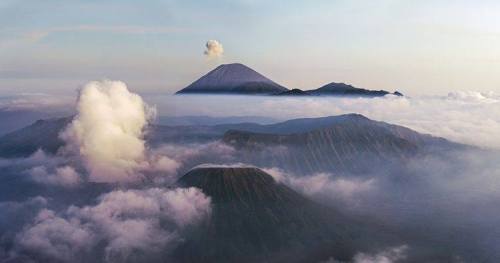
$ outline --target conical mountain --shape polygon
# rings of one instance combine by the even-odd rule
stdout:
[[[357,238],[365,234],[372,236],[353,220],[306,198],[284,185],[277,182],[268,174],[258,168],[246,167],[206,167],[193,169],[178,181],[181,186],[199,188],[212,199],[212,213],[210,218],[198,227],[177,251],[177,257],[182,262],[315,262],[332,257],[341,260],[349,260],[360,244],[355,245]]]
[[[234,63],[230,64],[224,64],[219,66],[191,84],[175,94],[202,93],[253,94],[275,94],[287,91],[287,89],[276,83],[252,69],[240,63]]]

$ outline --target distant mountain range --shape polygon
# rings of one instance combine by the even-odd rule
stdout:
[[[252,69],[240,63],[234,63],[232,64],[224,64],[219,66],[177,93],[175,94],[242,94],[265,95],[290,96],[345,96],[368,97],[378,97],[390,94],[398,96],[404,95],[397,91],[393,93],[383,90],[370,90],[359,88],[346,84],[333,82],[313,90],[288,89],[280,85]]]
[[[217,141],[232,147],[236,150],[232,157],[236,161],[263,167],[279,167],[289,172],[308,174],[319,172],[334,172],[340,174],[359,174],[381,172],[389,170],[396,170],[413,157],[433,152],[440,152],[467,147],[441,138],[419,133],[404,127],[371,120],[359,114],[348,114],[344,115],[316,118],[296,119],[278,123],[265,125],[253,123],[241,123],[210,125],[193,125],[177,126],[149,125],[145,140],[153,147],[164,143],[177,144],[197,144]],[[40,120],[27,127],[0,137],[0,157],[7,158],[29,156],[39,149],[52,153],[56,152],[63,144],[58,135],[70,121],[71,117],[62,119]],[[221,162],[218,156],[210,155],[201,159],[192,160],[185,164],[187,169],[204,162]]]

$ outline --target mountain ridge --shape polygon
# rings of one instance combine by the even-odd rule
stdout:
[[[313,90],[289,89],[275,82],[249,67],[240,63],[231,63],[227,64],[221,64],[186,87],[176,92],[175,94],[221,94],[262,95],[285,96],[335,96],[358,97],[381,97],[387,95],[403,96],[403,94],[397,91],[392,93],[385,90],[371,90],[355,87],[349,84],[332,82]]]
[[[355,122],[361,124],[368,124],[385,127],[388,133],[392,131],[393,136],[403,136],[417,144],[433,142],[439,144],[445,144],[450,143],[454,145],[461,145],[456,143],[450,142],[443,138],[422,134],[402,126],[394,125],[388,123],[371,120],[360,114],[348,114],[333,116],[314,118],[302,118],[289,120],[272,124],[258,124],[253,122],[210,125],[187,125],[178,126],[150,125],[146,131],[146,141],[152,144],[171,143],[202,143],[219,140],[224,138],[224,134],[230,131],[236,131],[256,133],[265,133],[279,135],[289,135],[295,133],[305,133],[315,130],[327,128],[333,125],[344,125]],[[0,136],[0,157],[6,158],[21,157],[26,157],[34,153],[36,150],[41,149],[47,152],[54,153],[63,145],[63,141],[59,139],[58,135],[72,119],[72,117],[65,117],[56,119],[40,120],[30,125],[2,136]]]

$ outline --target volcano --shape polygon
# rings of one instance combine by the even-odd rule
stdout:
[[[420,133],[401,126],[375,121],[358,114],[348,114],[344,115],[316,118],[295,119],[280,123],[255,127],[251,129],[230,130],[226,132],[222,141],[238,150],[238,161],[264,167],[281,167],[288,171],[304,174],[311,174],[321,172],[331,172],[344,175],[359,174],[373,174],[377,171],[383,173],[401,167],[406,162],[414,157],[432,153],[443,153],[455,149],[462,149],[466,146],[448,141],[442,138]]]
[[[275,181],[272,176],[257,168],[251,167],[203,167],[194,169],[180,178],[179,184],[184,187],[198,187],[211,198],[213,207],[211,217],[197,228],[176,253],[181,262],[315,262],[333,257],[339,260],[350,260],[356,250],[363,246],[356,242],[359,236],[377,236],[356,223],[356,221],[308,199],[286,186]],[[378,243],[385,239],[378,236]]]
[[[194,82],[185,88],[175,94],[211,93],[222,94],[263,94],[267,95],[280,93],[289,90],[284,87],[276,83],[252,69],[240,63],[233,63],[231,64],[224,64],[219,66]]]

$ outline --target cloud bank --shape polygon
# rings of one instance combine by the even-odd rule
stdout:
[[[320,117],[352,113],[358,113],[375,120],[383,121],[408,127],[422,133],[428,133],[458,142],[492,148],[500,148],[500,96],[495,92],[486,93],[469,91],[465,92],[453,92],[445,96],[431,96],[409,97],[387,96],[379,98],[350,98],[328,97],[286,97],[254,96],[168,96],[148,99],[157,105],[160,112],[174,112],[178,115],[193,115],[226,116],[228,112],[240,116],[265,116],[283,120],[308,117]]]
[[[360,178],[356,177],[350,178],[340,177],[327,173],[317,173],[309,175],[301,175],[301,176],[288,173],[279,168],[275,167],[273,168],[263,168],[263,170],[271,175],[277,182],[282,183],[303,194],[318,199],[327,199],[330,203],[332,199],[336,202],[342,202],[346,204],[352,205],[357,201],[358,197],[366,193],[370,193],[377,189],[376,180],[375,178]]]
[[[208,215],[211,211],[210,198],[206,196],[196,188],[178,189],[173,190],[156,188],[141,190],[118,190],[107,193],[99,197],[97,205],[80,207],[71,206],[64,213],[58,214],[52,210],[42,209],[31,224],[27,226],[17,235],[16,240],[17,252],[33,254],[37,257],[60,260],[66,262],[81,262],[102,254],[106,262],[123,262],[133,256],[140,256],[146,252],[147,257],[167,250],[169,245],[173,245],[180,240],[181,230],[185,227],[197,223]]]

